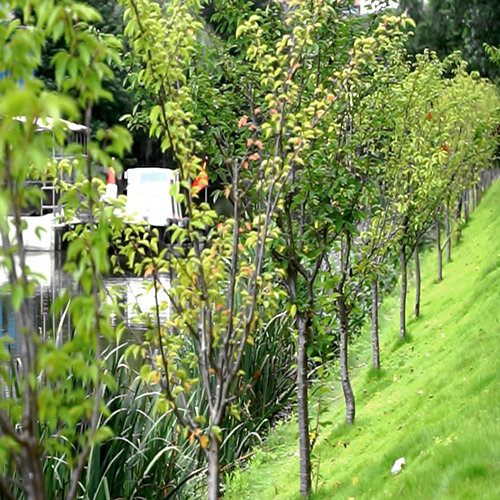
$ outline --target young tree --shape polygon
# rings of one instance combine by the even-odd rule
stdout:
[[[92,103],[106,96],[102,88],[103,79],[112,76],[106,61],[116,53],[116,41],[99,37],[87,23],[97,20],[96,12],[83,5],[70,3],[54,6],[51,2],[38,0],[31,2],[6,2],[1,7],[0,41],[2,46],[0,67],[4,73],[0,83],[0,201],[1,265],[8,275],[9,283],[2,292],[9,292],[20,343],[19,370],[11,370],[17,363],[2,342],[1,353],[3,390],[0,405],[0,490],[5,498],[13,499],[21,495],[29,500],[46,499],[42,457],[62,453],[70,472],[64,498],[72,500],[77,496],[79,482],[92,445],[107,436],[106,428],[99,428],[99,419],[102,409],[101,401],[104,385],[113,382],[103,370],[100,345],[100,335],[112,335],[109,325],[110,308],[101,307],[99,279],[105,269],[108,229],[106,215],[111,216],[110,209],[98,208],[104,215],[69,246],[68,253],[73,277],[85,292],[70,297],[64,295],[58,300],[68,308],[75,328],[74,336],[62,346],[53,338],[41,338],[33,321],[29,304],[40,278],[27,267],[23,210],[29,204],[39,203],[42,193],[30,180],[51,180],[64,184],[61,173],[71,168],[77,176],[94,161],[109,160],[109,153],[117,154],[129,145],[128,134],[117,129],[109,131],[109,141],[106,152],[97,142],[88,142],[87,162],[77,148],[79,160],[54,165],[49,156],[52,147],[64,144],[66,131],[61,116],[78,117],[78,107],[90,108]],[[61,51],[54,60],[59,82],[78,99],[71,97],[69,92],[48,92],[36,74],[45,40],[58,40],[62,38],[70,49]],[[92,214],[97,208],[90,202],[96,195],[88,178],[78,194],[78,200],[89,200]],[[37,132],[37,127],[53,120],[52,137]]]
[[[281,235],[273,251],[274,257],[286,270],[285,284],[295,325],[297,340],[298,400],[301,494],[307,496],[310,491],[309,429],[307,400],[308,382],[307,372],[309,352],[327,330],[336,329],[339,333],[339,355],[342,386],[346,403],[346,423],[353,424],[355,415],[355,402],[348,371],[349,320],[356,301],[355,296],[362,280],[351,291],[349,273],[352,269],[352,245],[357,236],[366,209],[371,177],[374,173],[365,151],[370,138],[359,133],[357,122],[360,104],[372,81],[369,61],[373,60],[397,30],[392,25],[400,22],[394,19],[381,24],[372,37],[360,37],[354,40],[343,33],[350,23],[338,24],[337,36],[327,35],[331,22],[325,22],[325,32],[318,31],[317,52],[313,53],[309,65],[304,57],[299,81],[302,111],[322,109],[316,99],[323,89],[328,88],[328,114],[322,113],[320,121],[311,119],[309,160],[303,164],[297,164],[290,183],[286,186],[283,210],[278,217]],[[350,54],[346,63],[334,55],[344,51]],[[326,319],[336,317],[333,325],[327,325]],[[340,75],[336,81],[333,75]]]
[[[395,238],[401,270],[400,338],[404,338],[406,334],[407,267],[410,256],[414,253],[416,245],[431,224],[436,204],[435,187],[438,181],[433,167],[444,162],[445,153],[436,142],[436,135],[439,131],[434,114],[433,103],[438,97],[442,83],[442,67],[436,56],[430,53],[426,53],[418,57],[413,71],[402,66],[402,73],[394,85],[395,97],[386,105],[390,106],[389,114],[393,119],[392,127],[393,139],[386,147],[388,175],[393,179],[387,191],[392,218],[399,231]]]
[[[310,131],[330,106],[330,93],[324,88],[315,98],[316,107],[295,106],[301,99],[298,73],[305,61],[309,65],[313,37],[330,15],[330,6],[321,0],[309,5],[294,1],[287,5],[273,4],[265,11],[250,14],[239,24],[231,43],[226,45],[212,34],[214,61],[206,61],[200,53],[204,50],[195,37],[202,25],[195,19],[199,4],[171,4],[163,11],[157,4],[141,1],[127,2],[127,32],[142,66],[136,84],[155,97],[155,104],[150,111],[151,133],[160,136],[164,150],[171,149],[181,182],[173,188],[174,197],[183,203],[189,219],[187,227],[177,227],[172,233],[172,242],[186,243],[189,249],[184,251],[176,244],[173,252],[164,251],[150,259],[144,259],[136,270],[153,274],[155,290],[159,283],[158,270],[170,269],[174,277],[167,291],[173,312],[164,326],[158,319],[154,335],[148,342],[158,347],[160,356],[149,355],[153,370],[143,376],[161,382],[165,396],[165,408],[174,411],[186,430],[204,449],[208,463],[208,498],[215,499],[220,495],[220,450],[221,428],[227,409],[237,415],[240,388],[236,382],[245,345],[253,342],[253,334],[258,323],[255,312],[262,305],[271,308],[276,296],[264,258],[269,240],[278,236],[273,216],[282,201],[282,192],[289,184],[298,166],[303,164],[313,138]],[[200,154],[206,149],[216,150],[228,183],[225,193],[233,202],[233,217],[215,224],[216,216],[207,204],[197,203],[198,192],[189,184],[200,172]],[[206,408],[191,408],[187,394],[199,377],[205,392]],[[232,89],[221,100],[217,87],[217,78],[211,79],[203,67],[188,71],[198,56],[216,75],[223,73],[225,89]],[[216,116],[202,100],[208,95],[214,96],[214,105],[219,107]],[[239,50],[233,61],[229,56],[235,43]],[[192,346],[193,356],[187,356],[186,342]],[[210,127],[204,135],[198,132],[202,125]],[[306,73],[308,88],[314,83]],[[220,124],[220,115],[230,120]],[[302,445],[309,447],[308,434]],[[161,45],[154,43],[160,38],[166,42]],[[278,22],[282,31],[273,30]]]

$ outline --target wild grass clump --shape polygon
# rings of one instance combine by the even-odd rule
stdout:
[[[105,357],[107,368],[115,377],[116,387],[106,389],[104,410],[101,416],[101,425],[111,428],[113,436],[92,448],[87,467],[80,484],[80,498],[87,500],[103,500],[137,498],[160,500],[204,497],[205,469],[202,451],[197,442],[191,440],[179,425],[173,412],[159,412],[156,407],[160,392],[157,386],[152,387],[143,382],[139,374],[140,366],[125,360],[127,341],[117,346],[109,346]],[[232,415],[228,416],[223,430],[222,457],[223,472],[228,473],[257,445],[262,443],[270,427],[286,413],[294,389],[293,340],[288,333],[288,317],[280,313],[265,325],[256,338],[255,347],[248,346],[242,362],[243,375],[236,381],[242,389],[239,420]],[[53,500],[64,499],[69,481],[69,470],[66,456],[46,456],[44,469],[47,487]],[[205,402],[201,388],[196,388],[190,395],[194,404],[202,408]]]

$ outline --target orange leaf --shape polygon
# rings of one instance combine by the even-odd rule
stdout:
[[[248,121],[248,117],[245,115],[241,117],[238,122],[238,128],[245,127]]]
[[[191,189],[192,194],[195,195],[197,194],[207,186],[208,186],[208,176],[206,172],[205,165],[204,163],[197,178],[192,182]]]
[[[203,435],[200,439],[200,444],[203,449],[205,449],[208,443],[208,439],[206,435]]]
[[[252,224],[251,226],[250,222],[246,221],[245,224],[246,227],[249,232],[252,228]]]

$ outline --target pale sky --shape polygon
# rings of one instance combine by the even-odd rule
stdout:
[[[372,0],[360,0],[361,13],[363,14],[363,13],[367,12],[366,7],[366,6],[371,4]],[[374,8],[378,10],[380,6],[385,4],[387,0],[373,0],[373,3]],[[393,0],[389,0],[389,6],[394,8],[397,7],[398,3],[397,1]]]

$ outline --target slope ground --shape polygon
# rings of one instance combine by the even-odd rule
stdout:
[[[320,418],[323,423],[314,450],[314,499],[379,500],[391,498],[414,500],[457,499],[500,499],[500,181],[488,190],[463,233],[461,243],[452,250],[452,261],[444,267],[444,282],[436,283],[435,252],[428,252],[423,258],[422,316],[416,321],[409,318],[409,339],[404,342],[398,341],[398,303],[396,297],[390,297],[384,302],[381,312],[382,371],[377,374],[370,369],[369,337],[361,339],[353,348],[353,384],[357,400],[357,423],[350,428],[341,423],[344,415],[343,400],[338,382],[330,383],[326,403],[329,411]],[[229,480],[226,500],[288,500],[298,498],[298,454],[296,422],[292,420],[278,427],[256,453],[247,470],[235,472]],[[400,474],[393,476],[390,469],[398,457],[405,457],[406,466]]]

